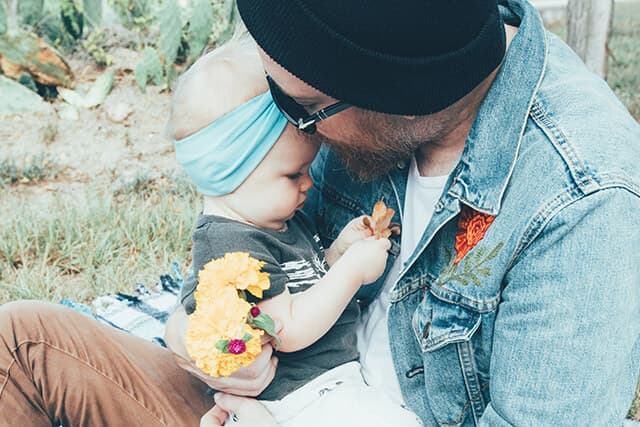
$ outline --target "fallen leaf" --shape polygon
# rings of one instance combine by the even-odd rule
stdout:
[[[391,236],[391,234],[400,235],[400,225],[396,223],[391,223],[391,220],[395,213],[395,210],[387,207],[383,200],[379,200],[374,206],[370,221],[369,216],[363,219],[364,224],[371,230],[372,234],[376,239],[383,238],[387,238]]]

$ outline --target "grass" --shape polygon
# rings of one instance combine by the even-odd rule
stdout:
[[[617,3],[615,7],[614,23],[609,45],[610,52],[608,82],[616,94],[625,104],[633,116],[640,122],[640,3]]]
[[[636,120],[640,122],[640,3],[616,3],[614,7],[614,19],[610,39],[608,44],[609,56],[607,82],[616,94],[627,107]],[[566,41],[566,25],[553,24],[547,28]]]
[[[0,159],[0,186],[20,184],[35,184],[56,177],[60,170],[60,168],[55,161],[45,155],[37,155],[23,161],[19,162],[11,158]]]
[[[125,192],[119,194],[85,195],[79,199],[58,198],[44,210],[21,204],[16,197],[4,204],[7,212],[0,211],[0,303],[18,299],[41,299],[57,301],[65,297],[87,302],[97,295],[119,291],[131,291],[136,282],[153,283],[161,273],[167,272],[171,261],[177,260],[185,270],[189,262],[190,238],[198,203],[195,193],[190,187],[164,179],[155,191],[139,193]],[[21,214],[11,214],[10,210]]]

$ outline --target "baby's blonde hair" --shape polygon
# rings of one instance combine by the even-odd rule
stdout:
[[[268,89],[257,47],[247,32],[235,36],[228,42],[203,56],[190,67],[179,79],[172,98],[170,117],[167,128],[168,135],[171,139],[180,140],[196,132],[251,99],[264,92]]]

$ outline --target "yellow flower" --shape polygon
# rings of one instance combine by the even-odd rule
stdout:
[[[246,290],[258,297],[262,297],[262,291],[268,289],[270,285],[268,274],[260,271],[265,263],[250,257],[248,253],[227,253],[223,258],[209,261],[199,273],[199,283],[195,293],[196,311],[190,316],[185,342],[189,353],[200,369],[212,376],[227,376],[243,366],[249,366],[261,351],[260,338],[264,332],[247,324],[247,318],[251,305],[238,295],[238,290]],[[247,333],[252,337],[246,342],[246,351],[240,354],[223,353],[215,346],[222,340],[243,339]]]

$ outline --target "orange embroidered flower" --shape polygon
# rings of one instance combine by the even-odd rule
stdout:
[[[456,253],[454,264],[458,264],[468,252],[472,250],[483,238],[490,225],[494,222],[495,217],[490,215],[478,212],[465,206],[460,214],[458,221],[458,231],[456,235],[455,247]]]

